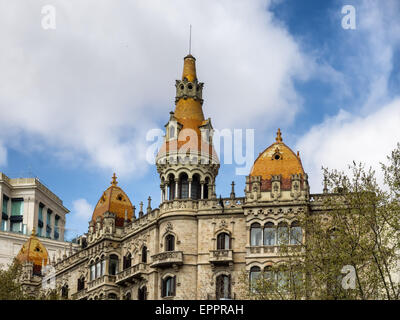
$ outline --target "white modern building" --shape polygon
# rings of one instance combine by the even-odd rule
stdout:
[[[63,204],[62,200],[53,193],[36,178],[10,178],[0,171],[0,264],[5,265],[9,264],[18,253],[23,243],[25,243],[34,229],[41,241],[48,251],[50,258],[54,258],[57,253],[63,253],[70,248],[71,244],[64,241],[64,236],[66,220],[66,215],[70,212]]]

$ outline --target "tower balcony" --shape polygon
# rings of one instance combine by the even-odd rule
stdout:
[[[181,251],[167,251],[152,256],[152,261],[153,261],[151,265],[152,268],[163,268],[181,265],[183,264],[183,252]]]
[[[233,263],[233,250],[225,249],[222,249],[218,250],[211,250],[210,253],[209,258],[209,262],[214,265],[228,265]]]
[[[135,280],[133,279],[138,279],[142,278],[143,274],[147,273],[148,269],[147,264],[143,263],[139,263],[137,264],[132,266],[120,272],[116,275],[116,279],[115,283],[118,284],[131,283]]]

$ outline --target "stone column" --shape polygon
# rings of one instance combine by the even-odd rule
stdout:
[[[160,193],[160,198],[162,200],[160,200],[162,204],[164,201],[164,190],[163,192],[164,186],[162,185],[160,185],[161,195]]]
[[[191,199],[191,189],[192,179],[190,179],[192,178],[188,179],[188,185],[189,183],[188,190],[188,198]]]
[[[179,180],[177,177],[175,180],[175,199],[179,198],[178,197],[178,184]]]
[[[164,189],[165,187],[164,194],[165,200],[170,200],[169,197],[168,191],[168,187],[169,183],[167,182],[166,181],[165,185]]]
[[[204,197],[204,187],[205,181],[202,181],[200,182],[201,186],[201,199],[205,198]]]
[[[50,218],[51,216],[51,224],[50,222],[51,231],[50,238],[53,239],[54,239],[55,225],[55,212],[52,212]]]
[[[45,237],[46,237],[47,231],[47,207],[45,206],[43,206],[42,211],[43,221],[42,236]]]

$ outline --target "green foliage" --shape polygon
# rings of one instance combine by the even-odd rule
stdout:
[[[18,280],[20,277],[22,270],[22,265],[15,261],[6,269],[0,268],[0,300],[19,300],[26,299],[23,292],[21,285]]]

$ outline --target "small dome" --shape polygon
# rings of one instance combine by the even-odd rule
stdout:
[[[42,265],[45,266],[48,262],[48,252],[45,247],[37,237],[36,233],[34,228],[30,237],[20,250],[16,258],[20,263],[30,262],[34,264],[33,265],[34,273],[40,273]]]
[[[250,173],[250,176],[261,176],[265,180],[269,180],[274,175],[281,175],[283,179],[290,179],[291,175],[296,174],[304,174],[304,172],[299,154],[296,155],[291,149],[282,142],[282,139],[280,129],[278,129],[276,140],[277,141],[263,151],[255,161]]]
[[[128,221],[132,221],[133,215],[133,207],[131,202],[129,198],[123,190],[116,185],[118,184],[115,172],[112,178],[111,185],[106,191],[104,191],[95,208],[92,217],[92,222],[96,223],[97,218],[99,217],[103,218],[104,213],[108,212],[116,214],[116,226],[122,227],[124,223],[125,217],[125,212],[127,212]]]

